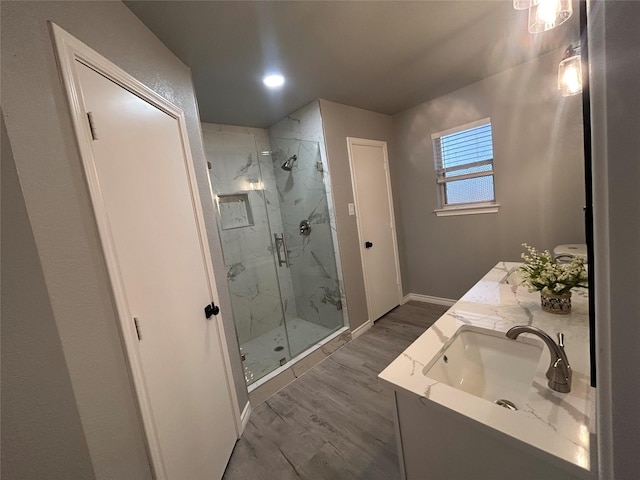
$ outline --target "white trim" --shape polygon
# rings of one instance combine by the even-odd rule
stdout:
[[[352,339],[355,339],[364,333],[371,328],[373,324],[369,319],[365,323],[355,328],[355,329],[351,331]]]
[[[346,137],[347,142],[350,172],[354,199],[356,210],[356,219],[359,242],[359,248],[364,278],[368,315],[370,317],[371,307],[370,290],[365,261],[363,245],[364,241],[361,227],[359,219],[358,196],[354,170],[352,145],[360,145],[378,147],[382,147],[389,204],[394,257],[397,277],[397,300],[399,305],[402,300],[402,284],[396,230],[395,211],[394,209],[389,167],[387,143],[383,141],[364,139],[353,137]],[[372,325],[376,319],[369,318],[368,322]]]
[[[407,303],[411,300],[411,294],[408,294],[404,296],[401,301],[401,305],[403,305]]]
[[[458,300],[419,294],[411,293],[404,297],[405,300],[404,303],[411,301],[416,301],[446,306],[452,307]]]
[[[252,412],[252,409],[249,401],[248,400],[241,414],[241,424],[242,428],[240,433],[241,435],[244,431],[249,420],[250,416]]]
[[[431,139],[433,140],[437,138],[470,129],[485,125],[491,123],[491,117],[486,117],[486,118],[475,121],[469,123],[431,134]]]
[[[465,215],[480,214],[497,213],[501,204],[495,204],[488,205],[484,204],[480,205],[472,205],[468,204],[455,207],[450,206],[448,207],[432,210],[438,217],[454,216]]]
[[[163,479],[167,476],[146,388],[144,375],[137,345],[138,339],[132,322],[126,295],[120,274],[106,209],[103,200],[91,144],[91,133],[85,118],[84,102],[76,69],[76,61],[84,64],[177,120],[180,133],[187,172],[206,275],[211,298],[217,298],[211,259],[188,138],[185,119],[183,111],[143,84],[52,22],[48,22],[54,43],[58,66],[68,101],[75,134],[95,217],[117,313],[120,332],[127,356],[128,364],[141,418],[151,465],[156,479]],[[229,354],[221,319],[215,322],[219,337],[219,345],[223,358],[227,392],[233,409],[236,434],[240,435],[242,425],[237,396],[232,381]]]

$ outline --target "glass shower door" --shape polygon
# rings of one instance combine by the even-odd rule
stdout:
[[[265,187],[272,186],[271,190],[276,191],[270,158],[261,158],[256,148],[255,135],[248,134],[213,132],[203,128],[204,143],[207,159],[212,162],[212,168],[209,172],[218,214],[219,229],[236,330],[244,361],[245,375],[248,384],[255,382],[291,359],[291,355],[284,317],[284,311],[273,249],[273,238],[267,210],[270,199]],[[268,161],[266,176],[262,174],[261,161]]]
[[[218,224],[237,334],[243,356],[247,383],[252,384],[306,350],[312,348],[344,326],[341,297],[325,180],[326,173],[322,163],[318,142],[272,138],[268,138],[266,134],[232,133],[211,129],[205,124],[203,130],[205,152],[212,165],[210,177],[218,212]]]
[[[294,357],[344,326],[341,297],[327,198],[328,193],[325,183],[326,172],[322,164],[320,150],[318,142],[271,137],[270,142],[278,196],[278,205],[284,235],[289,251],[289,266],[286,273],[290,277],[292,298],[286,301],[285,315],[291,353]],[[285,276],[279,267],[278,274],[281,279]]]

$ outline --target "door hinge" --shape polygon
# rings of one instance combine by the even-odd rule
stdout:
[[[92,112],[87,112],[87,116],[91,135],[93,140],[97,140],[98,138],[95,127]]]
[[[212,165],[211,161],[207,161],[207,166],[210,171],[212,169]]]
[[[140,328],[139,321],[137,317],[134,317],[133,319],[137,336],[139,341],[142,339],[141,334]]]

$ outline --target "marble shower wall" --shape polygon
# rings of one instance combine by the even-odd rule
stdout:
[[[272,151],[266,130],[202,123],[203,139],[207,160],[211,162],[210,178],[219,213],[220,234],[238,340],[242,344],[283,324],[284,317],[282,309],[283,304],[288,318],[298,316],[291,276],[286,268],[278,268],[275,263],[272,232],[283,232],[283,228],[272,158],[260,153]]]
[[[333,329],[348,325],[347,313],[339,252],[329,171],[324,142],[322,120],[318,101],[314,101],[276,124],[269,129],[274,167],[280,198],[281,212],[292,263],[291,272],[299,318]],[[291,172],[283,171],[279,166],[294,153],[299,157]],[[312,230],[310,236],[300,236],[299,225],[302,219],[310,220]]]

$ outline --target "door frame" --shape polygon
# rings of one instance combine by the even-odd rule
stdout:
[[[368,325],[372,326],[375,320],[371,319],[371,307],[370,290],[365,261],[365,253],[363,247],[364,239],[360,222],[358,199],[358,194],[355,176],[353,158],[353,146],[358,145],[378,147],[382,147],[383,152],[385,176],[386,179],[388,203],[390,211],[391,225],[395,265],[397,274],[398,304],[402,304],[402,284],[396,230],[395,212],[394,210],[389,168],[387,142],[353,137],[346,137],[347,144],[349,163],[355,208],[357,228],[358,232],[359,246],[365,286],[365,293],[367,304]]]
[[[138,352],[138,338],[127,300],[109,224],[106,207],[103,200],[92,148],[92,136],[86,116],[80,84],[75,67],[77,61],[96,71],[108,79],[177,120],[183,153],[185,157],[187,174],[203,261],[209,292],[212,299],[218,297],[216,289],[211,256],[189,143],[184,112],[51,21],[49,25],[54,44],[59,71],[68,101],[76,139],[90,196],[109,279],[120,332],[143,426],[145,441],[154,477],[159,479],[166,478],[160,447],[145,382],[141,359]],[[238,439],[243,429],[237,396],[233,383],[233,378],[227,342],[221,318],[217,317],[215,324],[219,338],[219,346],[222,353],[227,391],[234,415],[234,423]]]

